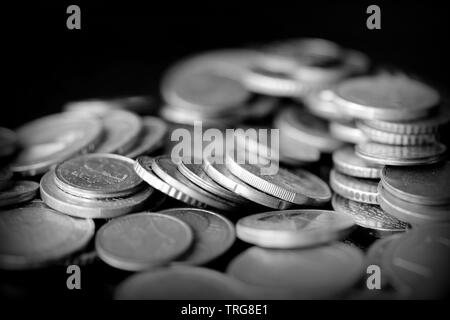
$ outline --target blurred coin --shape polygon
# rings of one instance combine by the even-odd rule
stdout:
[[[0,191],[1,191],[9,187],[11,183],[12,173],[9,169],[10,168],[1,168],[0,166]]]
[[[424,116],[439,103],[440,98],[437,91],[421,82],[411,79],[405,76],[385,76],[370,76],[354,78],[342,82],[335,88],[335,101],[345,113],[359,119],[397,121],[403,121],[416,119]]]
[[[301,99],[306,107],[310,112],[316,116],[333,121],[348,121],[352,119],[340,110],[338,105],[334,101],[334,92],[328,89],[319,90],[313,91]]]
[[[251,247],[232,260],[227,269],[227,273],[237,279],[249,284],[275,290],[282,290],[289,294],[289,299],[313,299],[331,297],[335,297],[349,289],[362,277],[364,260],[362,252],[357,249],[341,243],[336,243],[332,245],[298,250],[276,250]]]
[[[155,100],[149,96],[126,96],[124,97],[120,97],[100,99],[92,99],[69,102],[63,106],[64,111],[77,112],[85,114],[93,114],[101,116],[114,110],[125,110],[137,113],[142,115],[153,113],[155,108]]]
[[[368,140],[368,138],[364,132],[364,131],[357,127],[354,122],[333,121],[329,123],[329,130],[331,135],[336,138],[344,142],[355,144],[362,143]]]
[[[338,171],[344,174],[355,177],[364,178],[371,178],[373,179],[380,178],[381,174],[381,166],[365,161],[356,155],[352,147],[345,147],[335,151],[332,156],[334,168]]]
[[[280,162],[289,162],[289,160],[302,163],[311,163],[319,161],[321,156],[319,149],[314,146],[310,144],[304,143],[286,134],[285,130],[280,130],[280,151],[279,149],[280,157]]]
[[[66,161],[58,165],[55,169],[55,184],[63,191],[78,197],[96,199],[122,197],[128,196],[138,191],[142,186],[142,179],[134,172],[134,161],[128,158],[113,154],[98,153],[94,154],[83,155]]]
[[[344,214],[333,211],[323,210],[287,210],[283,211],[278,211],[266,212],[245,217],[240,219],[236,226],[236,230],[238,238],[246,242],[262,247],[283,249],[308,247],[326,243],[343,238],[348,234],[354,225],[352,218]]]
[[[158,148],[162,146],[164,142],[164,138],[168,130],[168,127],[166,123],[160,119],[156,117],[151,117],[147,116],[142,118],[143,125],[143,129],[141,134],[138,140],[131,150],[127,152],[126,156],[133,159],[139,156],[146,154],[150,154]]]
[[[54,171],[50,171],[42,177],[40,184],[40,192],[42,200],[50,207],[60,212],[73,216],[84,218],[99,218],[106,219],[115,217],[139,210],[143,209],[147,203],[154,190],[151,188],[145,188],[130,196],[117,198],[91,199],[74,196],[61,190],[55,183],[55,175]]]
[[[356,224],[362,227],[376,230],[382,232],[403,232],[408,228],[408,224],[386,213],[377,205],[368,204],[350,200],[336,194],[332,198],[332,205],[335,210],[344,214],[346,214],[353,218]]]
[[[314,204],[319,205],[328,202],[331,198],[331,192],[327,184],[319,178],[306,170],[297,169],[294,173],[280,167],[275,174],[270,174],[262,175],[262,168],[260,165],[245,163],[239,160],[239,154],[236,160],[232,152],[228,152],[226,156],[226,163],[227,169],[241,180],[257,189],[289,202],[297,204]]]
[[[49,263],[67,256],[80,249],[86,245],[94,234],[95,227],[93,221],[89,219],[77,219],[59,213],[48,208],[36,207],[27,207],[8,210],[3,212],[0,216],[0,268],[5,269],[16,270],[40,267]]]
[[[135,274],[121,283],[115,291],[114,298],[120,300],[164,300],[168,299],[189,300],[235,300],[242,299],[245,286],[234,279],[229,277],[224,274],[214,270],[205,268],[186,266],[177,266],[166,269],[162,269],[149,272]]]
[[[372,142],[367,142],[362,144],[358,144],[355,150],[356,154],[365,160],[381,165],[403,166],[414,165],[420,165],[433,163],[439,161],[442,157],[446,150],[446,146],[440,143],[436,143],[422,146],[403,146],[389,145]]]
[[[37,193],[39,189],[39,184],[35,182],[31,181],[15,181],[10,188],[0,191],[0,207],[15,205],[25,202],[29,201],[36,197]]]
[[[450,160],[426,166],[404,167],[395,167],[387,166],[383,168],[381,176],[381,182],[384,188],[393,195],[403,200],[423,205],[450,205]]]
[[[193,234],[189,226],[184,222],[177,218],[168,215],[157,213],[138,213],[129,215],[112,220],[100,228],[96,235],[95,244],[99,257],[106,263],[116,268],[131,271],[139,271],[155,267],[166,264],[182,255],[191,245],[193,241]]]
[[[12,156],[17,149],[18,145],[17,137],[15,133],[9,129],[1,127],[0,128],[0,159]]]
[[[73,116],[68,113],[61,113],[40,118],[22,126],[17,131],[19,142],[23,148],[16,158],[11,166],[11,171],[24,175],[33,176],[43,174],[53,166],[65,160],[74,156],[91,150],[98,145],[102,132],[102,126],[100,122],[94,119]]]
[[[133,146],[137,140],[143,128],[143,125],[141,119],[133,113],[121,110],[114,110],[99,116],[103,124],[105,132],[101,142],[96,149],[96,153],[109,153],[126,154]]]
[[[200,209],[188,208],[173,208],[160,211],[162,213],[173,216],[183,221],[192,229],[194,236],[194,242],[190,249],[180,257],[175,260],[183,264],[201,265],[207,263],[221,255],[229,249],[234,242],[235,236],[234,225],[225,217],[214,212]]]
[[[342,174],[333,169],[330,172],[330,185],[333,191],[345,198],[359,202],[370,204],[378,204],[377,198],[378,194],[377,187],[378,189],[378,182],[377,180],[358,178],[353,177]]]

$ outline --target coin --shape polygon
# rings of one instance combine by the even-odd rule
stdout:
[[[329,123],[329,130],[331,135],[336,138],[344,142],[355,144],[362,143],[368,140],[368,138],[363,130],[357,127],[354,122],[333,121]]]
[[[393,232],[403,232],[408,228],[408,224],[386,213],[377,205],[368,204],[350,200],[336,194],[332,198],[332,205],[335,210],[344,214],[346,214],[353,218],[354,222],[361,227],[372,229],[386,233]]]
[[[240,219],[236,226],[236,231],[238,238],[246,242],[262,247],[284,249],[309,247],[326,243],[343,238],[349,233],[354,225],[353,219],[344,214],[333,211],[323,210],[297,210],[274,211],[262,213],[248,216]]]
[[[194,243],[188,251],[176,260],[182,264],[199,265],[205,264],[218,257],[228,250],[234,242],[235,236],[234,225],[228,219],[221,215],[208,210],[189,208],[173,208],[160,211],[160,212],[177,218],[183,221],[192,229],[194,236]]]
[[[234,192],[239,195],[256,203],[270,208],[283,210],[289,208],[292,204],[288,202],[260,191],[247,184],[231,173],[224,164],[215,163],[212,158],[208,157],[208,158],[203,159],[203,166],[206,173],[216,182],[229,190]]]
[[[290,299],[312,299],[332,297],[342,294],[353,286],[362,277],[364,259],[361,250],[340,243],[336,243],[331,245],[299,250],[277,250],[251,247],[233,259],[227,268],[227,274],[248,284],[262,287],[272,290],[282,289]]]
[[[328,88],[326,89],[318,90],[310,92],[310,93],[301,99],[307,109],[313,114],[321,118],[322,118],[334,121],[347,121],[351,120],[351,117],[347,116],[340,110],[338,105],[334,101],[334,92]]]
[[[186,266],[169,267],[171,268],[135,274],[121,283],[115,291],[114,298],[120,300],[164,300],[168,299],[189,300],[239,300],[244,298],[243,293],[245,286],[239,282],[217,271],[205,268]]]
[[[131,150],[130,149],[125,155],[130,158],[135,158],[142,155],[146,154],[150,154],[158,148],[161,147],[164,141],[164,138],[168,130],[168,127],[166,123],[160,119],[156,117],[151,117],[147,116],[142,118],[143,125],[143,129],[141,135],[136,143]]]
[[[100,122],[94,119],[73,116],[68,113],[61,113],[40,118],[22,126],[17,131],[19,142],[23,148],[17,156],[11,166],[11,171],[24,175],[33,176],[43,174],[53,166],[76,155],[93,150],[98,144],[102,131],[102,126]]]
[[[428,145],[418,146],[403,146],[389,145],[372,142],[367,142],[362,144],[358,144],[355,150],[356,154],[365,160],[381,165],[403,166],[412,165],[420,165],[433,163],[439,161],[443,156],[446,150],[446,146],[440,143],[436,143]]]
[[[405,76],[393,75],[385,75],[381,76],[367,76],[354,78],[343,81],[335,88],[335,101],[345,113],[358,119],[372,119],[392,121],[405,121],[420,118],[428,114],[430,110],[438,104],[440,99],[438,92],[432,88],[418,81],[409,78]]]
[[[135,194],[126,197],[97,199],[91,199],[74,196],[61,190],[55,183],[55,176],[54,169],[45,174],[40,181],[40,192],[42,200],[50,207],[58,211],[72,216],[84,218],[99,218],[106,219],[115,217],[139,210],[144,208],[154,191],[151,187],[142,189]]]
[[[10,168],[1,168],[0,166],[0,191],[1,191],[9,187],[11,182],[12,174],[12,172],[8,169]]]
[[[0,159],[12,156],[16,150],[17,148],[17,138],[15,133],[9,129],[1,127],[0,128]]]
[[[116,268],[131,271],[140,271],[166,264],[182,255],[191,245],[193,241],[193,234],[189,226],[184,222],[177,218],[171,216],[158,213],[146,213],[148,212],[128,215],[112,220],[100,228],[96,235],[95,246],[100,258],[106,263]]]
[[[36,197],[39,188],[39,184],[35,182],[31,181],[15,181],[9,189],[3,190],[0,194],[0,207],[2,207],[19,204],[25,202],[29,201]]]
[[[48,208],[38,207],[28,207],[8,210],[3,212],[0,216],[0,268],[10,270],[29,269],[43,266],[67,256],[84,247],[89,241],[94,234],[95,227],[93,221],[89,219],[77,219],[59,213]]]
[[[330,185],[333,191],[345,198],[359,202],[370,204],[378,204],[377,198],[378,194],[377,187],[378,189],[378,181],[376,180],[357,178],[345,175],[338,172],[332,169],[330,172]]]
[[[450,160],[426,166],[412,167],[394,167],[388,166],[383,168],[381,176],[381,180],[383,187],[393,195],[403,200],[423,205],[441,205],[450,204]]]
[[[141,119],[133,113],[121,110],[114,110],[100,116],[105,131],[101,142],[95,150],[98,153],[109,153],[126,154],[133,146],[137,140],[143,128],[143,125]]]
[[[380,178],[381,174],[381,166],[365,161],[356,155],[352,147],[344,147],[333,152],[332,157],[334,168],[338,171],[342,173],[353,177],[366,178],[370,178],[375,179]]]

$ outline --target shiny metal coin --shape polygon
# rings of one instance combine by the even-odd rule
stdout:
[[[362,227],[372,229],[383,232],[404,232],[409,227],[407,223],[401,221],[385,212],[377,205],[368,204],[350,200],[336,194],[333,196],[332,203],[333,209],[337,211],[352,217],[356,224]]]
[[[363,253],[357,249],[341,243],[336,243],[331,245],[299,250],[276,250],[251,247],[232,260],[227,269],[227,274],[248,284],[274,290],[283,290],[287,299],[313,299],[331,297],[335,297],[346,292],[362,277],[364,261]]]
[[[16,205],[22,203],[27,202],[35,198],[38,192],[39,188],[39,184],[35,182],[31,181],[14,181],[11,187],[7,189],[0,192],[0,207],[3,207],[12,205]]]
[[[332,157],[334,168],[341,173],[354,177],[363,178],[369,178],[376,179],[381,177],[381,171],[382,167],[378,165],[365,161],[361,158],[356,155],[354,149],[351,147],[345,147],[334,151]]]
[[[221,215],[210,211],[200,209],[188,208],[173,208],[160,211],[160,212],[177,218],[183,221],[192,229],[194,236],[194,240],[193,244],[189,250],[177,259],[175,263],[198,265],[205,264],[220,256],[230,248],[234,242],[235,236],[234,225],[228,219]]]
[[[111,154],[98,153],[94,154],[83,155],[66,161],[56,166],[55,171],[55,183],[59,188],[65,192],[79,197],[95,199],[122,197],[128,196],[138,191],[142,187],[143,180],[134,172],[134,161],[128,158],[119,155]]]
[[[404,166],[430,164],[439,161],[443,156],[446,150],[446,146],[440,143],[436,143],[428,145],[418,146],[401,146],[389,145],[372,142],[367,142],[356,146],[355,150],[356,154],[365,160],[381,165]]]
[[[92,220],[88,219],[77,219],[59,213],[48,208],[38,207],[27,207],[8,210],[0,214],[0,268],[12,270],[29,269],[40,267],[61,259],[83,248],[89,241],[94,234],[95,226]]]
[[[6,128],[0,127],[0,159],[12,156],[17,149],[18,145],[18,140],[16,134],[11,130]]]
[[[189,226],[184,222],[177,218],[167,215],[159,213],[137,213],[115,219],[102,226],[97,233],[95,241],[95,246],[99,256],[105,263],[119,269],[131,271],[140,271],[167,264],[182,255],[191,245],[193,241],[193,233]]]
[[[378,194],[378,181],[369,179],[357,178],[345,175],[338,172],[333,169],[330,172],[330,185],[333,191],[345,198],[359,202],[370,204],[378,204],[377,198]]]
[[[238,238],[246,242],[262,247],[284,249],[309,247],[326,243],[343,238],[349,233],[354,225],[353,219],[347,215],[333,211],[323,210],[297,210],[274,211],[262,213],[249,216],[240,219],[236,226],[236,231]]]
[[[262,167],[258,165],[243,163],[239,158],[235,159],[233,152],[231,151],[226,154],[226,165],[228,170],[233,174],[246,183],[257,189],[284,200],[297,204],[314,204],[319,205],[328,202],[331,198],[331,192],[327,184],[315,175],[305,170],[297,169],[295,173],[282,168],[279,168],[276,174],[261,175],[261,171]]]
[[[74,196],[61,190],[55,183],[55,175],[54,171],[50,171],[42,177],[40,184],[40,192],[42,200],[50,207],[58,211],[72,216],[84,218],[97,218],[108,219],[123,215],[131,212],[135,212],[144,208],[154,191],[152,188],[145,188],[134,194],[127,197],[119,198],[90,199]]]
[[[138,140],[131,150],[126,153],[126,156],[133,159],[139,156],[151,153],[163,145],[165,136],[168,130],[168,127],[166,123],[160,119],[156,117],[151,117],[147,116],[142,118],[143,125],[143,129],[141,134]]]
[[[364,131],[357,127],[354,122],[333,121],[329,123],[329,130],[331,135],[336,138],[344,142],[355,144],[366,142],[368,138],[364,132]]]
[[[61,113],[40,118],[22,126],[17,131],[19,142],[23,148],[14,161],[11,166],[11,170],[22,175],[33,176],[43,174],[53,166],[76,155],[92,150],[98,145],[102,132],[102,126],[100,122],[94,119],[90,119],[83,117],[79,117],[66,113]]]
[[[405,201],[416,203],[422,205],[450,205],[450,160],[426,166],[404,167],[394,167],[388,166],[383,168],[381,176],[381,182],[384,188],[393,195]]]

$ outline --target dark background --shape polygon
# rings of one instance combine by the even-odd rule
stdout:
[[[0,116],[0,125],[12,128],[38,116],[60,110],[62,104],[68,100],[129,94],[157,94],[160,75],[167,66],[185,55],[208,49],[246,45],[287,38],[308,36],[328,38],[346,46],[364,51],[375,59],[405,68],[423,76],[432,83],[445,88],[449,86],[449,48],[450,12],[443,2],[424,1],[412,3],[405,1],[332,1],[258,2],[237,2],[221,1],[199,2],[187,1],[158,3],[149,0],[146,5],[127,1],[115,3],[87,2],[72,0],[39,5],[21,2],[11,5],[1,5],[1,38],[4,68],[3,78],[6,85]],[[367,30],[366,25],[366,7],[374,3],[381,7],[382,30]],[[66,7],[72,3],[81,7],[81,30],[67,30],[66,25]]]

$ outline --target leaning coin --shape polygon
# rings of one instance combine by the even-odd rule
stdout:
[[[18,146],[17,143],[18,143],[17,138],[15,133],[9,129],[1,127],[0,128],[0,160],[3,158],[9,157],[14,154]]]
[[[372,142],[368,142],[357,145],[355,150],[356,154],[365,160],[381,165],[403,166],[414,165],[420,165],[433,163],[439,161],[443,156],[447,148],[443,143],[436,143],[428,145],[418,146],[403,146],[389,145]]]
[[[283,249],[308,247],[326,243],[343,238],[349,233],[354,225],[353,219],[347,215],[333,211],[325,210],[287,210],[283,211],[275,211],[262,213],[249,216],[240,219],[236,226],[236,231],[238,238],[246,242],[262,247]]]
[[[141,135],[136,143],[131,150],[126,153],[126,156],[133,159],[137,157],[145,154],[149,154],[156,150],[157,148],[161,147],[164,142],[164,138],[167,132],[168,128],[167,124],[162,120],[156,117],[151,117],[147,116],[142,118],[143,125],[143,129]]]
[[[345,198],[359,202],[371,204],[378,204],[377,200],[378,192],[378,180],[357,178],[345,175],[340,173],[333,169],[330,172],[330,185],[333,191]]]
[[[100,218],[105,219],[112,218],[132,212],[135,212],[144,208],[154,191],[153,188],[145,188],[127,197],[117,198],[91,199],[74,196],[61,190],[55,183],[55,175],[54,171],[50,171],[42,177],[40,184],[40,192],[42,200],[50,207],[58,211],[72,216],[86,218]]]
[[[3,212],[0,216],[0,268],[13,270],[34,268],[43,266],[55,261],[63,258],[79,250],[86,245],[94,234],[95,227],[93,221],[89,219],[77,219],[59,213],[49,208],[37,207],[27,207],[8,210]]]
[[[31,181],[15,181],[9,189],[4,190],[0,192],[0,207],[3,207],[22,203],[27,202],[35,198],[39,189],[39,184],[35,182]]]
[[[95,199],[123,197],[128,196],[138,191],[142,187],[143,180],[134,172],[134,161],[126,157],[113,154],[97,153],[93,154],[83,155],[66,161],[56,166],[55,171],[55,183],[59,188],[65,192],[79,197]]]
[[[19,142],[23,147],[10,167],[12,171],[20,174],[33,176],[43,174],[53,166],[67,159],[79,154],[92,150],[97,146],[102,133],[102,126],[100,122],[94,119],[74,116],[67,113],[61,113],[48,116],[33,121],[20,127],[17,131]]]
[[[336,243],[331,245],[298,250],[275,250],[256,247],[251,247],[232,260],[227,269],[227,273],[237,279],[249,284],[275,290],[283,290],[290,299],[310,299],[335,297],[346,292],[362,277],[364,258],[360,250],[341,243]]]
[[[376,230],[384,233],[403,232],[409,227],[407,223],[401,221],[385,212],[377,205],[368,204],[350,200],[335,194],[332,200],[332,206],[337,211],[352,217],[356,224],[362,227]]]
[[[162,214],[146,212],[128,215],[110,221],[106,224],[102,226],[96,235],[95,244],[96,250],[100,258],[107,264],[119,269],[131,271],[139,271],[167,264],[182,255],[191,245],[193,241],[193,234],[189,226],[184,222],[177,218]]]
[[[322,204],[328,202],[331,198],[331,192],[327,184],[319,178],[308,171],[297,169],[294,173],[280,167],[275,174],[270,174],[262,175],[264,169],[260,165],[243,163],[239,159],[235,159],[233,151],[229,151],[226,156],[226,165],[230,172],[245,182],[257,189],[289,202],[297,204]]]
[[[178,263],[196,265],[201,265],[207,263],[221,255],[229,249],[234,242],[235,238],[235,233],[233,224],[226,218],[219,214],[206,210],[191,208],[173,208],[160,211],[160,212],[177,218],[183,221],[192,229],[194,236],[194,242],[191,248],[184,254],[178,258],[172,263]]]
[[[380,178],[381,172],[382,167],[378,165],[365,161],[356,155],[354,149],[351,147],[344,147],[333,152],[332,157],[334,168],[338,171],[342,173],[353,177],[364,178],[371,178],[373,179]]]

